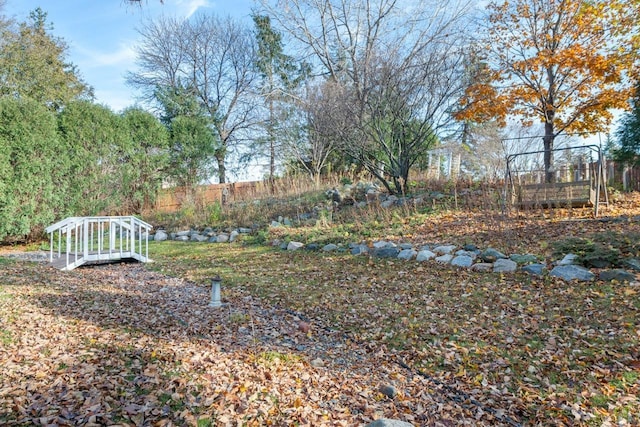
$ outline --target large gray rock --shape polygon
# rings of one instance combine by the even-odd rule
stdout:
[[[492,263],[499,259],[504,259],[508,258],[504,254],[497,250],[493,248],[488,248],[481,252],[480,257],[484,262],[490,262]]]
[[[473,258],[467,255],[456,255],[451,261],[451,265],[459,267],[463,267],[467,268],[471,266],[473,263]]]
[[[234,230],[230,233],[229,238],[229,242],[233,242],[237,240],[238,236],[240,235],[239,231],[235,230]]]
[[[363,255],[369,253],[369,249],[366,245],[360,244],[358,244],[351,249],[351,254],[354,255]]]
[[[216,238],[217,243],[225,243],[229,242],[230,238],[230,236],[229,235],[225,233],[220,233]]]
[[[183,236],[176,236],[175,239],[176,241],[180,241],[185,242],[189,241],[189,236],[185,235],[181,235]]]
[[[493,267],[493,271],[499,273],[511,273],[516,271],[517,267],[517,263],[509,259],[503,258],[499,258],[494,262]]]
[[[543,276],[546,272],[547,270],[545,264],[536,263],[534,264],[529,264],[522,267],[522,271],[526,272],[526,273],[538,276]]]
[[[449,254],[445,254],[435,258],[435,260],[439,263],[445,264],[449,264],[452,260],[454,258],[453,255]]]
[[[493,263],[476,263],[471,266],[471,270],[473,271],[482,272],[487,272],[492,271],[493,267]]]
[[[435,253],[427,249],[422,249],[424,250],[419,251],[416,257],[416,261],[421,262],[425,261],[430,260],[436,257]]]
[[[331,244],[333,243],[329,244],[328,244],[323,247],[322,250],[326,252],[330,252],[338,250],[338,246],[335,244]]]
[[[477,258],[478,254],[477,252],[464,250],[459,250],[455,252],[456,257],[457,256],[465,256],[469,257],[473,260],[475,260]]]
[[[436,247],[432,249],[432,251],[439,255],[443,255],[450,254],[458,247],[454,245],[440,245]]]
[[[398,420],[392,419],[378,419],[378,420],[371,422],[364,427],[414,427],[414,425],[410,423]]]
[[[625,259],[624,265],[629,268],[636,271],[640,271],[640,260],[639,260],[635,258],[631,258],[626,260]]]
[[[190,236],[192,232],[191,230],[184,230],[176,233],[176,236],[179,237],[186,236]]]
[[[159,230],[155,233],[154,238],[154,240],[157,241],[164,241],[168,239],[168,237],[167,233],[163,230]]]
[[[566,254],[563,258],[563,259],[557,262],[557,265],[562,266],[567,265],[571,265],[575,264],[578,257],[576,254],[573,254],[569,253],[571,254]]]
[[[241,227],[237,229],[238,232],[242,234],[247,234],[251,233],[252,230],[249,228],[247,228]]]
[[[286,249],[289,251],[295,251],[300,249],[304,247],[304,244],[300,242],[296,242],[292,241],[293,242],[289,242]]]
[[[551,276],[560,278],[567,281],[575,280],[582,281],[590,281],[594,279],[595,275],[591,271],[584,267],[576,265],[561,265],[554,267],[550,273]]]
[[[600,280],[607,281],[628,282],[632,282],[636,280],[636,276],[632,273],[622,269],[613,269],[609,270],[601,271],[599,275]]]
[[[190,238],[191,241],[198,242],[204,242],[208,240],[209,238],[208,236],[196,233],[193,233]]]
[[[375,241],[373,244],[373,248],[375,249],[379,249],[387,247],[395,247],[395,244],[391,242],[385,241]]]
[[[520,265],[532,264],[537,262],[537,258],[535,255],[531,254],[512,254],[509,258],[513,261]]]
[[[398,253],[397,258],[400,259],[406,260],[410,260],[417,256],[417,251],[416,251],[412,249],[403,249]]]
[[[374,257],[383,258],[396,258],[398,255],[400,251],[397,247],[385,247],[381,248],[375,249],[371,252]]]

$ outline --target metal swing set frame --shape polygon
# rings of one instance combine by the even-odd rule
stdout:
[[[507,164],[505,180],[504,199],[506,207],[528,208],[537,207],[541,208],[593,206],[595,218],[599,213],[599,206],[603,204],[608,205],[609,201],[606,187],[605,170],[605,160],[600,146],[591,144],[552,149],[551,152],[556,152],[581,149],[587,150],[591,156],[597,154],[597,160],[587,163],[585,168],[578,167],[574,170],[572,165],[565,169],[567,173],[564,180],[554,180],[548,183],[543,177],[542,182],[526,183],[516,173],[514,166],[517,160],[525,156],[539,155],[544,154],[545,150],[532,151],[514,154],[507,156]],[[532,175],[533,171],[528,169],[527,174]]]

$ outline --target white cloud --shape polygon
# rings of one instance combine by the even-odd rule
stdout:
[[[192,16],[199,8],[204,7],[211,7],[210,1],[206,0],[178,0],[178,5],[182,10],[181,14],[188,18]]]
[[[102,52],[94,50],[84,49],[79,49],[79,53],[83,56],[82,62],[83,67],[89,67],[93,68],[98,67],[123,65],[128,65],[134,62],[136,57],[136,54],[132,46],[120,45],[118,49],[110,52]]]

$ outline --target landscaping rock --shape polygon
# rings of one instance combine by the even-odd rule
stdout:
[[[479,250],[477,246],[473,244],[466,244],[463,246],[463,250],[477,253]]]
[[[241,234],[250,234],[252,230],[249,228],[245,228],[241,227],[236,230]]]
[[[217,243],[225,243],[229,242],[230,238],[230,236],[229,235],[225,233],[221,233],[216,237],[217,241]]]
[[[631,258],[626,260],[625,259],[624,265],[629,268],[636,271],[640,271],[640,260],[639,260],[635,258]]]
[[[517,263],[519,265],[525,265],[535,263],[537,262],[537,258],[535,255],[531,254],[512,254],[509,258],[513,261]]]
[[[180,241],[185,242],[189,241],[189,236],[185,235],[181,235],[183,236],[176,236],[175,239],[176,241]]]
[[[306,249],[310,251],[316,251],[321,247],[316,243],[313,243],[306,245],[305,248]]]
[[[488,262],[492,263],[498,260],[499,259],[504,259],[508,258],[504,254],[497,250],[493,248],[488,248],[481,252],[480,257],[484,262]]]
[[[400,259],[406,260],[410,260],[417,256],[417,251],[416,251],[412,249],[403,249],[398,253],[397,258]]]
[[[387,247],[395,247],[395,244],[391,243],[393,242],[381,241],[377,241],[373,243],[373,248],[375,249],[379,249]]]
[[[398,255],[400,251],[398,248],[394,247],[383,247],[385,248],[380,248],[372,250],[372,254],[374,257],[383,258],[396,258]]]
[[[396,397],[397,395],[397,390],[394,386],[390,385],[382,385],[379,389],[380,393],[392,399]]]
[[[422,249],[424,250],[419,251],[416,257],[416,261],[421,262],[430,260],[436,257],[436,254],[427,249]]]
[[[611,270],[607,270],[600,272],[599,277],[600,280],[607,281],[628,282],[636,281],[636,276],[634,274],[622,269],[613,269]]]
[[[355,256],[369,253],[369,249],[366,245],[360,244],[358,245],[357,245],[351,249],[351,254]]]
[[[295,251],[300,249],[304,247],[305,246],[303,243],[299,242],[293,242],[293,241],[288,243],[287,248],[288,251]]]
[[[476,252],[472,251],[463,250],[459,250],[455,252],[456,257],[457,256],[465,256],[469,257],[473,260],[475,260],[476,259],[478,255]]]
[[[453,255],[449,254],[445,254],[435,258],[436,261],[443,264],[449,264],[452,260],[454,258]]]
[[[378,419],[366,425],[365,427],[414,427],[414,425],[410,423],[403,421],[392,419]]]
[[[455,245],[442,245],[435,247],[432,251],[439,255],[443,255],[450,254],[458,247]]]
[[[550,273],[551,276],[560,278],[567,281],[575,280],[582,281],[590,281],[594,279],[595,275],[586,268],[581,266],[575,265],[557,265]]]
[[[413,249],[413,245],[410,243],[400,243],[402,244],[398,245],[401,250],[412,249]]]
[[[195,233],[191,235],[190,240],[196,242],[203,242],[208,241],[209,237],[205,235],[197,234],[199,233]]]
[[[155,234],[154,236],[154,240],[159,242],[160,241],[166,241],[168,238],[168,236],[166,232],[162,230],[158,230]]]
[[[511,273],[516,271],[517,267],[517,263],[509,259],[503,258],[499,258],[494,262],[493,267],[493,271],[499,273]]]
[[[237,240],[238,236],[240,235],[239,231],[235,230],[234,230],[230,233],[229,238],[229,242],[233,242]]]
[[[190,236],[192,232],[191,230],[184,230],[176,233],[176,237]]]
[[[523,267],[522,266],[522,271],[531,274],[538,276],[543,276],[546,272],[547,270],[545,265],[543,264],[536,263],[534,264],[529,264]]]
[[[466,255],[459,255],[457,256],[451,260],[451,265],[459,267],[463,267],[467,268],[471,266],[473,264],[473,260],[470,256]]]
[[[328,252],[336,251],[338,248],[338,246],[334,244],[326,244],[322,249],[323,251]]]
[[[563,259],[557,262],[557,265],[561,266],[568,265],[573,265],[575,264],[578,257],[576,254],[566,254],[563,258]]]
[[[492,270],[493,268],[493,264],[491,263],[476,263],[471,266],[471,270],[473,271],[482,272],[488,272]]]
[[[270,226],[274,228],[280,227],[283,225],[280,222],[276,221],[272,221],[270,225]]]

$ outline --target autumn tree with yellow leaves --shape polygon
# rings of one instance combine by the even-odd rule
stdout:
[[[539,120],[544,126],[543,146],[546,180],[552,181],[554,139],[560,134],[579,132],[591,133],[606,130],[612,120],[612,109],[626,109],[631,95],[633,67],[637,65],[637,42],[638,20],[636,12],[640,3],[636,0],[581,1],[577,0],[509,0],[490,2],[487,8],[489,16],[486,37],[478,43],[483,58],[482,67],[475,67],[476,72],[461,103],[462,107],[457,116],[460,120],[483,121],[491,118],[503,123],[508,116],[520,117],[526,125]]]

